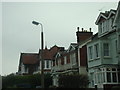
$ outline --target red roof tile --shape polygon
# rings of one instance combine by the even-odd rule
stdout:
[[[37,64],[39,60],[39,58],[38,54],[28,53],[25,53],[21,54],[22,56],[21,55],[22,59],[21,57],[23,64]]]

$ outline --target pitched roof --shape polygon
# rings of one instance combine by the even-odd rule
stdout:
[[[36,53],[21,53],[21,60],[23,63],[24,64],[37,64],[39,60],[39,55]]]
[[[79,44],[76,43],[71,43],[71,44],[74,48]]]
[[[43,59],[49,60],[47,59],[52,59],[52,57],[50,51],[48,49],[44,49],[43,52]]]
[[[43,51],[43,59],[50,60],[52,60],[58,51],[64,51],[64,47],[59,47],[55,45],[49,49],[45,48]],[[39,50],[39,53],[41,53],[41,50]]]
[[[120,20],[120,2],[119,0],[118,5],[116,14],[113,25],[115,28],[117,25],[117,28],[120,28],[120,24],[119,26]]]
[[[101,20],[105,19],[104,20],[108,19],[113,13],[115,16],[116,10],[111,9],[110,11],[105,11],[104,13],[102,12],[100,13],[95,23],[97,25],[101,19],[102,17],[103,19]]]

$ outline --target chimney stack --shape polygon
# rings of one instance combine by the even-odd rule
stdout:
[[[91,28],[89,28],[90,32],[89,33],[86,29],[85,31],[83,27],[82,30],[83,31],[77,31],[76,33],[77,39],[77,43],[79,43],[89,38],[93,35],[93,32],[91,32]]]

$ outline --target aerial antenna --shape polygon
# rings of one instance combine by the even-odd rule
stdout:
[[[99,9],[100,12],[103,11],[104,7],[103,7]]]

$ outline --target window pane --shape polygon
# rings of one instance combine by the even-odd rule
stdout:
[[[98,82],[99,84],[101,80],[99,79],[101,79],[100,74],[99,72],[98,74]]]
[[[114,68],[112,68],[112,71],[116,71],[116,69]]]
[[[89,47],[89,58],[92,59],[93,58],[93,54],[92,56],[93,52],[93,48],[91,47]]]
[[[49,61],[46,61],[46,68],[49,68]]]
[[[118,82],[120,82],[120,71],[118,71]]]
[[[116,73],[112,73],[113,82],[117,82],[117,80]]]
[[[99,47],[97,43],[95,46],[95,57],[98,57]]]
[[[105,56],[109,56],[109,44],[108,43],[104,43],[103,45],[104,53],[103,51],[104,55]]]
[[[107,72],[107,82],[111,82],[111,76],[110,72]]]
[[[105,72],[103,72],[103,82],[105,82]]]

